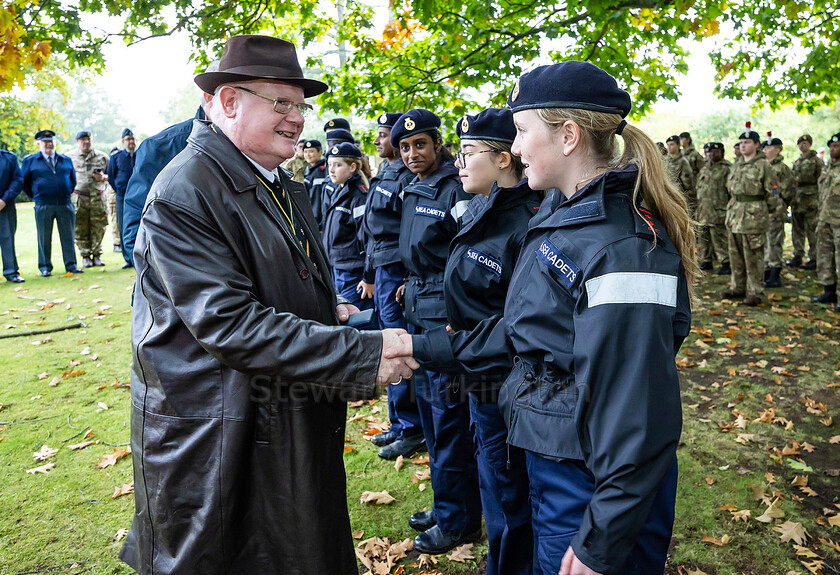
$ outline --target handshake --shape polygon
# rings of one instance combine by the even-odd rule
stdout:
[[[404,379],[412,377],[413,371],[419,368],[419,363],[412,357],[413,349],[411,336],[403,329],[396,329],[391,328],[382,330],[382,348],[377,379],[379,385],[398,384]]]

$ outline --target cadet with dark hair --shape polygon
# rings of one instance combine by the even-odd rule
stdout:
[[[728,233],[725,225],[726,209],[729,199],[727,181],[731,165],[724,157],[725,146],[719,142],[711,142],[704,145],[708,160],[699,173],[697,184],[697,205],[695,216],[699,224],[705,228],[705,232],[699,235],[700,250],[702,267],[706,269],[712,269],[715,257],[721,266],[715,271],[719,276],[731,273],[729,260],[728,241]]]
[[[20,275],[16,257],[15,242],[15,237],[17,226],[17,218],[15,200],[23,186],[23,178],[16,155],[5,150],[0,150],[0,251],[2,255],[3,274],[6,280],[13,283],[21,283],[25,281]]]
[[[666,145],[668,153],[666,157],[666,164],[669,172],[674,182],[685,197],[690,210],[692,211],[696,205],[697,200],[694,176],[688,160],[684,158],[680,150],[680,140],[678,135],[673,135],[666,139]]]
[[[309,197],[315,219],[318,224],[319,229],[323,229],[324,205],[323,187],[328,176],[326,168],[326,161],[322,156],[322,147],[320,141],[316,140],[309,140],[304,143],[304,158],[308,164],[304,172],[304,183]]]
[[[792,225],[792,240],[794,251],[794,255],[792,259],[786,262],[788,266],[806,269],[816,269],[817,250],[816,229],[819,207],[818,182],[824,166],[815,151],[811,149],[813,142],[811,135],[805,134],[798,138],[797,143],[802,155],[792,165],[792,174],[794,191],[791,203]],[[809,244],[808,253],[808,261],[804,263],[806,238]]]
[[[765,253],[765,279],[763,286],[769,288],[781,287],[781,271],[783,264],[784,225],[787,218],[787,209],[791,199],[791,169],[783,162],[784,158],[781,154],[783,146],[782,139],[772,137],[772,133],[768,131],[768,137],[765,141],[764,153],[772,171],[771,188],[773,195],[777,197],[777,207],[770,215],[767,234],[767,247]]]
[[[108,168],[108,179],[116,194],[116,207],[117,225],[121,235],[121,246],[126,246],[126,242],[122,240],[124,221],[124,205],[127,188],[135,166],[137,157],[135,136],[129,128],[125,128],[122,132],[122,142],[125,148],[112,155]],[[132,258],[127,251],[127,247],[123,247],[122,253],[125,263],[122,267],[125,269],[133,267]]]
[[[407,323],[396,295],[397,291],[403,283],[406,272],[399,255],[399,238],[403,204],[402,199],[402,190],[415,176],[404,163],[398,149],[391,145],[390,139],[391,131],[402,113],[386,112],[379,115],[377,135],[374,141],[378,154],[384,161],[377,176],[372,180],[366,203],[364,224],[366,252],[366,273],[374,272],[374,283],[362,282],[358,285],[363,291],[363,297],[373,297],[380,327],[407,328]],[[397,385],[387,387],[390,426],[389,430],[371,437],[371,442],[381,448],[378,454],[382,458],[392,460],[402,455],[407,456],[424,447],[425,441],[417,405],[412,398],[409,386]]]
[[[682,148],[682,155],[688,162],[691,168],[695,182],[705,162],[704,156],[699,153],[695,148],[690,133],[686,131],[679,134],[679,141]]]

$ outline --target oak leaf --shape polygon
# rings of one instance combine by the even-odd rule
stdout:
[[[471,551],[473,544],[469,543],[460,546],[454,549],[446,558],[451,561],[463,563],[467,560],[475,558]]]
[[[83,441],[83,442],[71,445],[68,446],[68,449],[73,450],[80,450],[85,448],[95,443],[95,441]]]
[[[121,487],[116,487],[113,496],[112,494],[112,499],[115,499],[121,496],[129,494],[134,492],[134,482],[133,480],[128,483],[123,484]]]
[[[404,466],[404,459],[403,455],[400,455],[396,460],[394,466],[395,470],[398,471]]]
[[[115,448],[112,453],[104,456],[101,459],[97,464],[97,468],[103,469],[116,464],[118,461],[131,453],[131,447],[130,446],[123,448]]]
[[[799,522],[786,521],[780,525],[775,526],[773,530],[781,534],[779,539],[783,542],[794,541],[799,545],[803,544],[808,537],[807,531],[806,531]]]
[[[119,541],[126,537],[128,533],[128,529],[122,528],[116,532],[116,533],[113,539],[115,541]]]
[[[39,467],[33,468],[25,471],[26,473],[31,474],[41,473],[46,474],[50,470],[55,467],[55,463],[51,462]]]
[[[366,491],[362,493],[360,500],[361,503],[366,503],[378,505],[387,505],[395,501],[395,498],[389,494],[387,490],[383,491],[377,492]]]
[[[44,444],[39,451],[32,453],[34,459],[40,461],[44,461],[54,456],[58,453],[59,449],[54,449],[49,447],[48,445]]]
[[[779,504],[779,499],[777,498],[771,503],[761,516],[757,517],[756,520],[763,523],[771,523],[775,519],[780,519],[785,516],[785,512],[781,508]]]

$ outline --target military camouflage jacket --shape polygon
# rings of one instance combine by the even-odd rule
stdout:
[[[794,163],[792,169],[792,174],[793,180],[796,184],[796,193],[809,194],[817,193],[817,186],[823,167],[823,163],[818,157],[814,150],[809,150],[809,152],[800,156]]]
[[[666,168],[672,180],[680,191],[686,196],[690,206],[693,206],[696,202],[696,193],[694,183],[694,177],[690,166],[687,160],[681,156],[674,158],[667,154],[665,157],[666,164]]]
[[[834,225],[840,224],[840,160],[831,160],[826,169],[823,171],[819,180],[820,206],[819,217],[820,221]]]
[[[83,155],[80,150],[76,149],[65,154],[72,160],[76,175],[76,185],[75,190],[84,193],[103,193],[107,185],[107,181],[99,182],[93,178],[94,170],[98,169],[103,176],[106,174],[109,158],[106,154],[93,148],[87,155]]]
[[[707,162],[700,171],[697,183],[697,208],[695,217],[701,225],[721,225],[725,223],[726,210],[729,199],[729,194],[727,188],[727,181],[731,167],[730,161],[723,160],[713,164]]]
[[[699,173],[705,164],[705,157],[697,151],[693,145],[682,150],[682,156],[688,161],[695,179],[698,177]]]
[[[792,198],[791,188],[792,182],[792,170],[783,162],[784,158],[781,154],[770,162],[771,169],[773,176],[771,183],[772,193],[789,204]],[[784,205],[780,203],[780,208]]]
[[[772,192],[773,171],[769,163],[761,154],[746,162],[742,161],[732,165],[727,182],[730,199],[727,206],[725,226],[733,233],[748,234],[766,233],[769,222],[769,214],[775,211],[778,204],[778,197]]]

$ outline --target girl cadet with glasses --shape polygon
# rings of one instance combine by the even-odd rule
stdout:
[[[456,154],[456,164],[465,191],[474,195],[461,219],[461,229],[451,243],[444,278],[445,301],[450,330],[472,330],[484,319],[502,314],[513,270],[530,220],[538,211],[542,194],[531,189],[522,177],[523,167],[521,160],[510,152],[516,133],[511,110],[487,109],[474,116],[466,115],[455,125],[460,141],[460,152]],[[481,499],[489,546],[486,575],[531,575],[533,571],[533,539],[529,501],[529,489],[524,450],[507,445],[507,429],[497,403],[499,389],[512,365],[506,365],[502,371],[482,377],[466,377],[464,385],[469,391],[469,410],[473,430]]]
[[[405,313],[410,330],[419,333],[437,327],[444,328],[447,322],[443,291],[443,274],[449,252],[449,243],[458,231],[458,219],[464,213],[469,197],[464,191],[450,154],[444,150],[439,128],[441,123],[438,116],[426,109],[413,109],[402,115],[391,130],[390,141],[400,152],[402,160],[415,177],[403,190],[403,206],[399,242],[399,255],[408,273],[404,289]],[[421,423],[430,459],[431,480],[434,493],[434,508],[430,511],[415,513],[409,520],[410,527],[424,532],[415,538],[414,548],[422,553],[439,554],[481,536],[481,507],[468,410],[456,381],[446,374],[422,370],[415,371],[414,383]]]
[[[407,349],[412,342],[415,356],[427,369],[449,369],[453,364],[475,374],[504,368],[513,357],[513,367],[500,392],[499,405],[508,427],[508,443],[525,450],[535,542],[535,572],[545,575],[638,574],[663,573],[672,528],[677,479],[676,451],[681,432],[681,405],[675,355],[689,331],[691,287],[698,275],[694,233],[685,200],[668,178],[659,151],[649,137],[623,120],[631,109],[630,97],[609,74],[589,63],[572,61],[537,68],[517,79],[508,98],[518,132],[511,151],[521,157],[531,188],[554,189],[530,224],[507,294],[504,316],[483,321],[472,331],[450,335],[441,330],[403,338]]]

